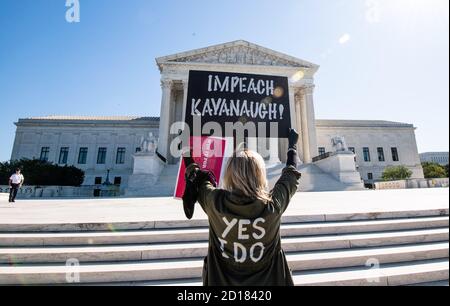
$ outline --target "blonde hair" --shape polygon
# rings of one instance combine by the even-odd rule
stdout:
[[[264,161],[260,154],[246,149],[244,150],[237,150],[230,159],[226,168],[223,181],[225,189],[231,192],[239,191],[248,198],[260,200],[267,204],[271,199],[270,193],[267,191],[268,185]]]

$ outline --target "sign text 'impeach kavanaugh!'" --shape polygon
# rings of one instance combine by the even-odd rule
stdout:
[[[211,135],[225,137],[232,137],[244,130],[247,137],[287,138],[288,132],[291,125],[288,81],[287,77],[204,71],[190,71],[189,80],[185,121],[191,132],[191,136],[206,136]]]

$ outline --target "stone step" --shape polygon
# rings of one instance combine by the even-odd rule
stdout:
[[[344,184],[325,172],[315,165],[311,164],[301,165],[297,169],[302,173],[302,177],[299,182],[299,187],[298,191],[302,192],[317,191],[333,191],[350,190],[353,188]],[[276,182],[281,175],[282,170],[286,167],[282,164],[266,169],[270,188],[273,187]],[[355,190],[359,190],[362,188],[358,188]]]
[[[399,263],[383,264],[379,269],[375,269],[368,267],[358,267],[318,270],[292,273],[295,286],[405,286],[409,285],[420,286],[448,286],[449,280],[449,263],[448,259],[438,259],[436,260],[428,260]],[[111,286],[175,286],[179,287],[190,286],[202,286],[202,282],[201,278],[191,278],[193,279],[148,281],[138,282],[113,283],[105,284]]]
[[[447,279],[448,280],[438,281],[434,281],[430,282],[420,283],[409,285],[410,286],[414,286],[431,287],[436,287],[434,286],[441,287],[448,287],[449,285],[449,280]]]
[[[300,181],[299,191],[335,191],[356,190],[360,190],[364,189],[362,184],[352,184],[354,185],[345,184],[341,182],[330,174],[325,172],[316,165],[314,164],[309,164],[307,165],[303,165],[299,167],[299,171],[303,173],[302,178]]]
[[[299,191],[307,192],[314,191],[332,191],[355,190],[360,190],[362,189],[360,185],[356,186],[347,185],[342,183],[332,176],[322,170],[317,166],[313,164],[308,164],[299,166],[299,170],[302,174],[299,187]],[[174,189],[179,166],[177,165],[166,165],[154,186],[147,191],[156,196],[172,196]],[[272,188],[281,175],[282,171],[285,167],[284,163],[278,165],[268,166],[266,170],[270,188],[271,186]]]
[[[411,262],[382,266],[378,269],[352,269],[346,268],[342,270],[333,270],[322,273],[318,273],[314,271],[310,271],[294,275],[294,281],[297,286],[401,286],[414,284],[418,283],[440,281],[449,279],[449,263],[448,259],[431,260],[427,261]]]
[[[195,219],[191,220],[182,219],[178,220],[168,220],[125,222],[100,222],[90,223],[86,222],[82,223],[32,223],[28,224],[22,223],[0,223],[0,233],[4,233],[8,232],[15,233],[24,233],[37,232],[41,233],[50,232],[81,232],[104,231],[138,230],[161,229],[186,228],[195,228],[208,226],[208,220],[204,219]],[[300,223],[328,222],[345,221],[361,221],[376,220],[399,219],[406,219],[428,217],[448,217],[450,209],[434,209],[399,211],[385,211],[342,213],[321,214],[313,215],[309,214],[301,215],[293,215],[285,214],[282,219],[283,224]]]
[[[165,165],[165,166],[160,175],[157,181],[154,186],[146,190],[147,195],[158,196],[173,196],[177,177],[179,168],[179,165]]]
[[[430,244],[377,248],[358,250],[307,252],[288,254],[287,258],[291,268],[295,273],[294,277],[296,285],[368,285],[367,278],[380,277],[379,285],[401,285],[445,280],[448,279],[448,243],[436,243]],[[23,284],[29,285],[38,284],[67,284],[67,276],[72,277],[74,272],[79,273],[81,283],[103,283],[147,281],[158,281],[166,280],[173,282],[174,280],[197,279],[201,277],[203,263],[202,258],[196,259],[156,260],[135,262],[88,264],[82,264],[76,267],[55,264],[0,266],[0,284],[4,285]],[[373,258],[377,259],[381,269],[367,269],[366,264]],[[387,264],[397,263],[393,268],[386,268]],[[412,262],[420,261],[424,263],[414,265]]]
[[[52,263],[65,262],[70,259],[75,258],[81,262],[118,261],[187,258],[207,256],[208,241],[202,242],[186,242],[107,246],[79,246],[43,247],[0,247],[0,263]],[[438,228],[430,229],[384,232],[366,233],[301,237],[291,237],[283,238],[282,243],[283,249],[288,252],[358,248],[367,247],[414,244],[419,243],[449,241],[449,228]]]
[[[92,245],[136,244],[149,243],[204,241],[208,239],[208,235],[209,229],[206,227],[200,228],[149,230],[111,231],[103,232],[72,232],[50,233],[0,233],[0,246],[27,246]],[[334,234],[362,233],[420,229],[445,227],[449,227],[449,216],[441,217],[428,217],[404,219],[396,219],[361,221],[323,222],[281,224],[281,233],[282,237],[323,235]]]

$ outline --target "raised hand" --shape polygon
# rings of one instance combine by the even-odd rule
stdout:
[[[193,153],[192,148],[188,147],[186,147],[182,149],[182,157],[184,161],[186,167],[190,166],[191,164],[195,163],[194,159],[193,158]]]
[[[299,139],[299,135],[297,131],[294,129],[290,129],[289,131],[288,140],[289,144],[289,148],[297,149],[297,144]]]

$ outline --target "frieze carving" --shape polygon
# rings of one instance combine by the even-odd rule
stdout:
[[[208,63],[215,64],[229,64],[252,65],[277,66],[298,67],[302,67],[298,63],[291,61],[254,49],[244,46],[234,46],[227,48],[193,55],[181,58],[175,59],[174,62]]]

